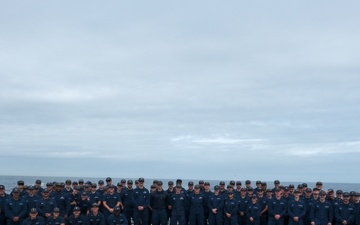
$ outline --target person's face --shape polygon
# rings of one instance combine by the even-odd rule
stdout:
[[[210,189],[210,185],[205,185],[204,187],[206,191],[209,191]]]
[[[18,187],[21,191],[24,187],[24,184],[20,183],[22,184],[18,184]]]
[[[176,188],[176,194],[180,194],[181,192],[181,188]]]
[[[258,196],[263,196],[263,192],[264,193],[262,189],[260,190],[258,190],[257,194],[258,192]]]
[[[348,203],[350,199],[350,196],[347,196],[343,197],[343,199],[344,203]]]
[[[277,198],[281,197],[282,193],[281,191],[276,191],[278,192],[275,192],[276,197],[279,197]]]
[[[82,187],[84,186],[84,183],[79,183],[79,186]]]
[[[242,190],[241,193],[242,196],[245,196],[247,192],[245,191],[247,190]]]
[[[91,190],[93,193],[96,192],[97,188],[95,187],[91,187]]]
[[[321,202],[324,202],[326,199],[326,195],[322,195],[319,197]]]
[[[47,185],[46,187],[50,192],[52,190],[52,186],[51,185]]]
[[[242,186],[240,185],[236,185],[237,189],[240,190]]]
[[[162,191],[163,190],[162,185],[158,185],[157,188],[158,191]]]
[[[110,194],[114,193],[114,188],[112,187],[108,189],[109,193],[112,193]]]
[[[139,181],[139,186],[140,188],[144,187],[144,181]]]
[[[193,185],[188,185],[188,189],[191,190],[193,190]]]
[[[233,199],[233,193],[231,193],[227,195],[230,200]]]
[[[255,204],[257,202],[257,198],[251,198],[252,203]]]
[[[0,189],[0,195],[4,195],[5,191],[5,189]]]
[[[78,210],[74,211],[73,212],[74,216],[77,217],[80,215],[80,211]]]
[[[59,212],[53,212],[53,216],[54,218],[58,218],[60,214]]]
[[[313,196],[314,198],[318,198],[319,196],[319,192],[317,191],[313,191]]]
[[[47,199],[49,196],[49,192],[42,192],[42,194],[43,198]]]
[[[132,183],[128,183],[127,185],[129,189],[132,189],[133,184]]]
[[[195,194],[199,194],[200,193],[200,189],[199,188],[195,188],[197,189],[194,189]]]
[[[168,184],[168,189],[171,189],[169,190],[173,189],[173,184]]]
[[[19,197],[19,192],[13,192],[13,197],[14,199],[18,199]]]
[[[36,219],[36,218],[38,214],[39,213],[35,213],[33,212],[31,213],[30,214],[30,218],[32,219]]]
[[[88,197],[87,195],[82,195],[81,197],[84,202]]]
[[[266,192],[267,195],[270,199],[272,197],[273,193],[274,192]]]
[[[214,190],[214,194],[217,195],[219,194],[219,190]]]
[[[99,210],[99,208],[97,207],[92,207],[91,210],[94,214],[97,214]]]

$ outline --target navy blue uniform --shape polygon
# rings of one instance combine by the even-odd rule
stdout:
[[[249,198],[247,196],[243,197],[240,196],[237,200],[238,202],[237,219],[238,225],[246,225],[246,210],[247,206],[249,203]]]
[[[331,203],[327,201],[323,202],[319,201],[315,201],[312,206],[310,214],[310,218],[312,222],[315,222],[315,225],[326,225],[330,223],[332,223],[333,217],[333,209]]]
[[[204,225],[205,217],[204,213],[205,201],[204,196],[200,194],[194,194],[196,193],[189,195],[189,204],[190,210],[189,219],[190,225]]]
[[[224,225],[236,225],[237,221],[238,202],[237,200],[233,198],[233,199],[226,198],[224,202]],[[230,217],[227,216],[226,213],[229,213],[230,215]]]
[[[103,200],[103,204],[106,203],[108,207],[110,207],[112,209],[116,206],[121,202],[120,196],[115,192],[112,194],[109,193],[104,196]],[[107,223],[108,218],[111,214],[111,212],[106,208],[105,208],[103,213],[105,218],[105,222]]]
[[[246,212],[247,224],[250,225],[259,225],[260,223],[260,219],[261,205],[258,203],[252,204],[254,203],[250,202],[247,207]],[[254,221],[250,221],[250,218],[254,219],[252,220]]]
[[[213,194],[211,191],[206,192],[208,191],[203,190],[201,193],[204,197],[205,202],[204,213],[205,218],[204,222],[206,225],[209,217],[210,210],[208,204],[210,196]]]
[[[310,225],[311,223],[311,219],[310,215],[313,203],[313,199],[311,197],[309,198],[303,197],[302,199],[304,200],[306,207],[306,213],[304,217],[304,222],[303,220],[304,225]]]
[[[94,215],[91,211],[86,217],[86,225],[105,225],[105,220],[104,215],[100,212],[99,211],[97,215]]]
[[[52,216],[51,216],[46,220],[46,224],[49,225],[56,225],[65,224],[65,222],[64,218],[60,216],[56,218],[55,218]]]
[[[271,225],[283,225],[284,223],[284,218],[287,212],[287,203],[285,199],[281,197],[282,198],[278,199],[274,196],[268,203],[269,219],[268,224]],[[279,219],[275,219],[275,215],[280,215],[280,217]]]
[[[70,214],[70,209],[71,209],[70,205],[70,201],[68,195],[62,192],[56,192],[58,191],[54,192],[53,191],[52,197],[55,201],[57,206],[60,210],[60,216],[63,217]]]
[[[7,195],[5,192],[3,196],[0,196],[0,224],[6,224],[5,208],[6,203],[9,197],[8,193]]]
[[[27,195],[24,199],[27,205],[27,213],[28,215],[31,209],[32,208],[36,208],[36,205],[37,201],[41,198],[37,195],[32,195],[34,196]]]
[[[36,202],[36,208],[40,216],[44,217],[45,219],[45,214],[48,213],[52,213],[55,207],[57,207],[55,200],[49,198],[47,199],[42,198]]]
[[[78,217],[76,217],[73,215],[69,216],[69,218],[67,222],[67,225],[86,225],[86,218],[85,216],[80,214]]]
[[[26,203],[23,199],[19,198],[20,199],[16,200],[13,198],[8,199],[8,200],[5,205],[5,214],[7,218],[7,225],[18,225],[26,218],[27,208]],[[15,217],[19,217],[19,221],[18,222],[14,222],[13,219]]]
[[[131,225],[131,218],[133,218],[134,208],[134,206],[132,198],[133,193],[134,189],[130,189],[126,188],[127,189],[123,189],[121,196],[121,200],[124,208],[123,209],[123,213],[125,216],[128,222],[128,225]]]
[[[258,197],[258,203],[260,204],[261,208],[261,213],[268,205],[268,198],[265,196],[261,197]],[[260,214],[260,225],[267,225],[268,221],[268,211],[267,209],[264,213]]]
[[[148,190],[144,187],[142,188],[138,188],[134,189],[133,196],[132,195],[134,207],[134,225],[138,225],[140,224],[144,225],[148,225],[148,221],[149,217],[148,208],[150,204],[150,194]],[[143,206],[144,208],[143,210],[139,210],[138,208],[139,206]]]
[[[218,195],[212,194],[209,198],[208,203],[209,213],[209,217],[208,222],[209,220],[209,225],[221,225],[223,217],[223,214],[224,200],[223,196],[219,194]],[[213,211],[211,210],[216,209],[216,213],[211,212]]]
[[[185,194],[173,194],[170,200],[171,209],[171,225],[177,225],[178,222],[179,224],[180,225],[185,225],[185,210],[187,203],[187,199]]]
[[[168,199],[168,195],[166,191],[162,190],[163,191],[160,191],[157,190],[152,193],[151,194],[150,200],[150,204],[152,208],[152,225],[156,225],[160,224],[165,225],[167,224],[167,216],[166,211]]]
[[[343,220],[347,221],[347,225],[351,225],[354,224],[355,218],[355,207],[353,203],[350,203],[346,204],[342,202],[336,207],[334,212],[336,220],[336,225],[342,225]]]
[[[22,223],[22,225],[45,225],[45,221],[43,217],[39,216],[38,216],[34,219],[29,218],[31,217],[26,218]]]
[[[294,199],[295,200],[291,200],[288,204],[289,223],[289,225],[304,225],[304,218],[306,214],[306,205],[304,200],[300,199],[297,201]],[[294,221],[294,217],[298,217],[299,219],[299,221],[298,222]]]
[[[124,214],[119,214],[121,215],[117,216],[113,214],[111,214],[108,219],[108,224],[111,225],[128,225],[128,222]]]

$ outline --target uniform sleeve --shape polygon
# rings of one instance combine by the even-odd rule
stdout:
[[[236,215],[238,207],[238,203],[237,205],[235,199],[234,201],[235,203],[233,208],[230,213],[232,215]]]
[[[217,210],[218,211],[223,210],[224,204],[224,198],[221,198],[220,204],[218,205]],[[238,204],[237,205],[238,207]]]
[[[288,205],[288,212],[289,216],[291,219],[295,217],[294,213],[292,209],[292,203],[291,201]]]
[[[349,206],[353,208],[354,209],[350,212],[347,222],[349,224],[353,224],[355,222],[355,218],[354,214],[355,206],[353,205]]]
[[[284,217],[286,215],[288,206],[287,207],[288,204],[286,200],[282,201],[284,202],[284,206],[282,210],[280,215],[282,216],[280,217]]]
[[[23,206],[18,216],[20,217],[18,218],[24,218],[22,217],[26,216],[27,212],[27,205],[25,201],[21,200],[23,204]]]
[[[332,223],[333,218],[334,216],[334,212],[333,208],[331,204],[329,204],[329,219],[328,223]]]
[[[10,204],[8,200],[5,205],[5,215],[8,219],[12,219],[13,218],[13,214],[11,210],[10,209],[9,204]]]
[[[336,208],[335,206],[334,214],[336,221],[340,223],[344,220],[343,219],[340,213],[339,208],[339,204]]]
[[[305,218],[307,209],[306,210],[306,206],[305,202],[302,202],[304,207],[303,208],[302,212],[300,213],[299,218],[303,218],[301,219]]]

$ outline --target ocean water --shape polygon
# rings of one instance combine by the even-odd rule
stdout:
[[[4,185],[7,193],[10,193],[12,188],[17,187],[17,180],[23,180],[25,183],[25,185],[34,185],[36,180],[39,179],[42,181],[42,186],[46,187],[45,186],[47,182],[64,182],[68,179],[77,181],[82,178],[85,182],[89,181],[97,183],[100,179],[105,181],[106,177],[98,178],[100,177],[53,177],[41,176],[37,177],[33,176],[8,176],[0,175],[0,184]],[[327,190],[327,189],[331,188],[335,190],[341,189],[341,190],[350,192],[351,191],[355,191],[360,192],[360,183],[329,183],[323,182],[323,189]],[[310,188],[315,187],[315,182],[305,182],[281,182],[281,185],[286,186],[290,184],[294,184],[296,188],[296,186],[301,183],[307,183]],[[120,178],[112,177],[113,184],[116,185],[122,179],[131,179],[134,181],[139,178]],[[154,179],[145,178],[144,186],[149,189]],[[215,185],[219,184],[220,180],[204,180],[210,182],[211,186],[211,190]],[[167,182],[171,180],[175,183],[177,178],[172,179],[162,179],[164,185],[164,189],[167,189]],[[198,180],[181,179],[183,180],[183,185],[186,189],[188,181],[193,181],[196,185],[198,182]],[[267,182],[268,188],[273,188],[273,181],[264,181]],[[223,180],[227,185],[231,180]],[[245,180],[240,180],[244,187],[245,185]],[[255,187],[255,181],[252,181],[252,186]]]

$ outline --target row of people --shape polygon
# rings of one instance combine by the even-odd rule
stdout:
[[[94,183],[81,187],[67,181],[65,185],[56,182],[54,187],[40,188],[31,186],[25,191],[21,190],[22,182],[12,191],[12,195],[6,202],[5,207],[0,213],[4,212],[8,224],[19,224],[33,208],[42,217],[49,219],[54,209],[59,207],[59,216],[69,222],[69,216],[75,208],[80,208],[80,214],[87,215],[94,204],[100,206],[100,210],[104,217],[105,223],[109,224],[108,219],[114,212],[115,207],[121,208],[128,223],[133,219],[135,224],[164,224],[170,220],[172,224],[197,224],[202,225],[207,223],[212,224],[237,224],[241,225],[250,224],[272,225],[279,224],[325,224],[324,218],[316,220],[316,209],[327,209],[327,218],[331,218],[331,223],[338,223],[340,218],[336,215],[341,214],[345,204],[350,212],[353,206],[353,218],[347,219],[347,224],[354,224],[358,215],[356,208],[359,204],[358,193],[353,193],[353,198],[346,202],[349,193],[344,193],[343,197],[339,189],[335,199],[333,190],[328,190],[327,194],[318,187],[311,189],[298,186],[297,190],[292,192],[291,187],[281,187],[276,180],[274,189],[263,189],[263,183],[254,189],[252,187],[242,188],[240,182],[232,182],[225,188],[225,183],[221,182],[214,188],[214,192],[210,192],[210,183],[201,181],[197,186],[192,182],[188,182],[188,189],[183,188],[181,179],[177,180],[175,189],[172,181],[168,183],[169,187],[166,191],[162,189],[162,181],[154,181],[150,193],[144,186],[144,178],[139,178],[137,187],[133,189],[131,180],[127,181],[127,188],[121,184],[116,187],[107,181],[107,185],[101,185],[102,181],[98,181],[99,189]],[[298,209],[302,208],[306,215],[298,215],[295,222],[291,214],[294,201]],[[12,218],[15,216],[8,212],[13,209],[23,213],[16,215],[16,221]],[[318,195],[325,196],[326,205],[318,205],[322,198]],[[1,191],[4,187],[0,185],[0,200],[3,195]],[[281,208],[282,212],[274,212]],[[68,190],[69,183],[73,186]],[[19,210],[22,201],[22,210]],[[300,201],[296,200],[298,194]],[[320,211],[321,216],[325,211]],[[259,209],[259,215],[255,211]]]

